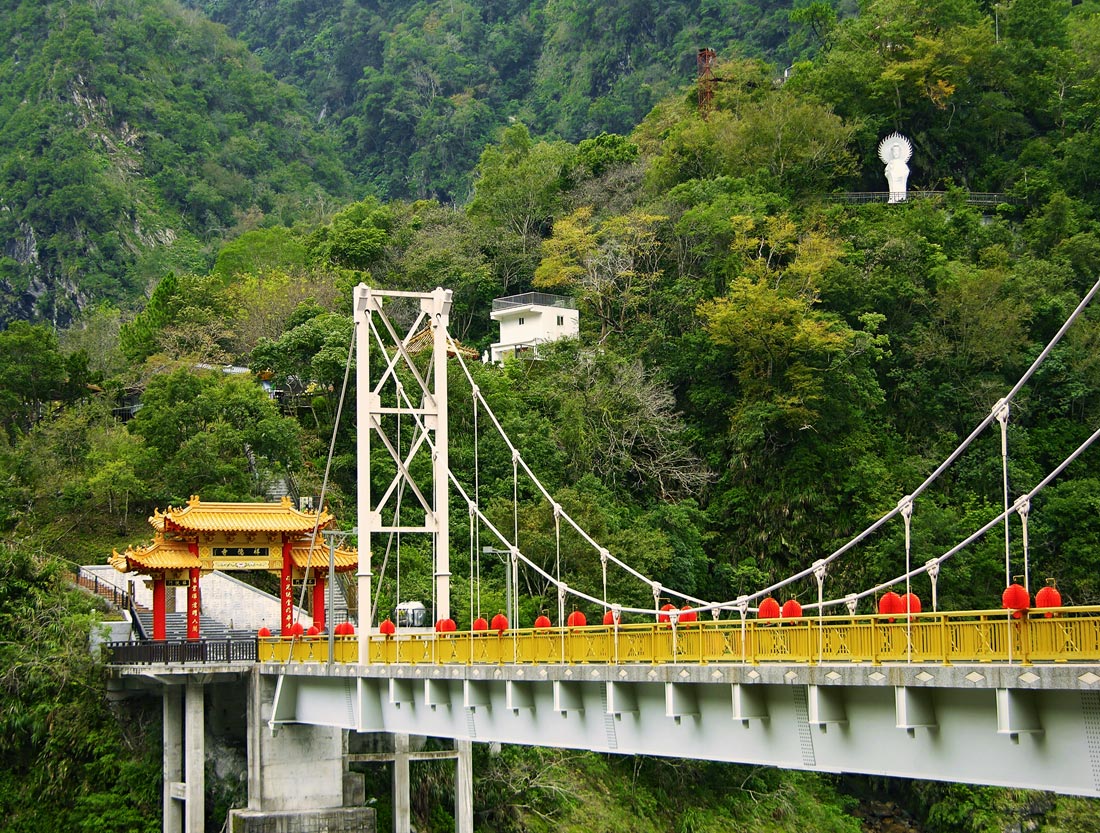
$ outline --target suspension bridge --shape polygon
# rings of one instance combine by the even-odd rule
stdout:
[[[458,829],[472,831],[469,743],[490,741],[1012,786],[1100,797],[1100,608],[1063,606],[1051,587],[1032,595],[1027,524],[1032,500],[1094,444],[1100,429],[1024,494],[1011,498],[1008,477],[1008,429],[1014,400],[1100,289],[1097,283],[1017,383],[930,476],[849,542],[773,584],[730,600],[704,600],[644,574],[588,533],[551,494],[507,435],[448,332],[450,292],[410,293],[357,287],[354,300],[355,340],[349,349],[345,391],[355,359],[358,482],[356,530],[341,534],[358,541],[358,630],[354,634],[260,637],[248,661],[190,663],[128,653],[124,642],[112,646],[117,679],[166,685],[166,774],[167,830],[191,830],[201,772],[178,761],[181,743],[202,728],[202,685],[248,675],[249,808],[260,814],[290,809],[276,776],[297,754],[310,757],[315,809],[347,803],[337,787],[353,757],[336,737],[375,732],[394,736],[396,829],[408,830],[408,735],[453,739],[458,762]],[[910,529],[919,499],[978,437],[991,430],[1001,433],[1003,510],[949,550],[914,564]],[[1002,608],[981,611],[942,610],[936,583],[958,552],[1004,528],[1006,588]],[[425,535],[432,565],[431,629],[408,628],[376,615],[376,582],[391,563],[399,576],[401,540]],[[904,528],[904,564],[897,575],[857,592],[831,595],[829,576],[868,539],[893,522]],[[507,450],[512,469],[512,529],[503,528],[484,512],[479,462],[482,428]],[[466,385],[474,429],[474,472],[464,481],[449,468],[449,407],[461,399],[448,391],[449,355]],[[555,564],[545,565],[525,552],[518,511],[521,485],[547,502],[554,525]],[[482,617],[480,554],[485,551],[504,554],[511,593],[507,609]],[[520,575],[537,577],[557,599],[557,621],[520,622]],[[470,534],[466,588],[452,588],[451,502],[463,509]],[[563,531],[583,544],[599,579],[574,587],[562,579],[562,541]],[[452,599],[465,590],[470,621],[460,628],[451,616]],[[608,595],[626,579],[642,589],[630,605]],[[817,597],[807,604],[778,600],[808,582]],[[917,579],[932,592],[925,611],[913,589]],[[180,710],[180,690],[187,690],[185,718],[167,718]],[[590,626],[580,608],[602,613]],[[1019,521],[1019,542],[1009,536],[1011,520]],[[330,559],[337,550],[334,533],[327,542]],[[302,739],[321,731],[324,744]]]

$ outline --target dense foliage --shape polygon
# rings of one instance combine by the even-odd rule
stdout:
[[[88,648],[88,636],[99,620],[91,596],[67,586],[63,563],[39,551],[5,543],[0,550],[0,609],[6,637],[0,645],[1,685],[5,706],[0,716],[0,830],[21,833],[62,829],[92,833],[151,833],[159,829],[161,758],[155,744],[159,716],[132,704],[110,705],[103,689],[102,668]]]
[[[470,174],[481,150],[500,127],[516,120],[530,124],[537,134],[578,141],[604,131],[626,133],[662,98],[696,75],[696,50],[707,45],[723,52],[737,47],[754,55],[799,54],[802,49],[787,47],[789,2],[681,0],[611,0],[599,3],[576,3],[553,0],[420,0],[413,2],[318,4],[293,0],[276,4],[191,0],[254,49],[270,72],[306,91],[315,115],[337,135],[356,177],[384,198],[464,199],[470,191]]]
[[[349,356],[351,288],[360,281],[392,289],[453,288],[455,336],[481,350],[496,338],[488,307],[494,297],[537,289],[571,296],[581,311],[581,336],[497,367],[475,363],[469,370],[517,447],[566,510],[603,544],[655,579],[703,598],[735,599],[826,555],[910,493],[985,417],[1047,343],[1100,273],[1095,104],[1100,18],[1098,3],[867,0],[857,12],[812,2],[793,12],[784,54],[800,58],[783,84],[775,64],[723,55],[711,113],[701,118],[695,89],[666,78],[643,89],[639,52],[619,50],[625,66],[597,65],[618,44],[659,44],[667,67],[689,56],[687,19],[726,21],[726,7],[632,6],[474,6],[455,4],[347,4],[319,11],[289,2],[261,15],[249,3],[209,7],[247,37],[273,71],[302,85],[379,196],[322,206],[322,195],[343,189],[338,163],[302,117],[298,97],[254,70],[253,58],[194,13],[177,10],[158,25],[203,33],[165,90],[203,98],[202,117],[105,86],[180,58],[168,47],[112,65],[109,51],[72,75],[14,72],[17,63],[46,60],[27,51],[2,66],[22,101],[48,101],[66,115],[51,134],[32,107],[8,109],[16,125],[0,142],[12,194],[34,191],[34,198],[0,197],[5,240],[44,239],[42,216],[71,281],[119,298],[152,275],[158,282],[140,313],[96,303],[60,334],[46,324],[12,323],[0,336],[0,535],[71,561],[143,538],[142,517],[193,492],[211,499],[255,499],[287,471],[315,495],[328,471],[326,502],[350,524],[356,486],[353,426],[339,400]],[[1009,500],[1028,492],[1090,434],[1100,413],[1100,313],[1089,308],[1014,403],[1007,429]],[[517,529],[523,550],[579,590],[601,594],[600,562],[570,530],[557,535],[552,508],[526,484],[513,486],[511,453],[480,421],[477,447],[464,377],[452,362],[451,463],[468,484],[477,456],[481,504],[500,529]],[[1098,452],[1090,451],[1033,501],[1028,525],[1031,585],[1054,576],[1067,603],[1100,604]],[[938,556],[1003,509],[1001,441],[994,425],[914,505],[912,561]],[[1009,793],[916,785],[897,794],[934,829],[984,830],[1017,805],[1042,806],[1036,825],[1080,828],[1091,807]],[[103,2],[119,33],[107,37],[83,5],[14,8],[26,40],[65,50],[96,49],[167,12]],[[677,816],[686,831],[742,824],[744,790],[775,815],[804,812],[798,784],[830,801],[818,828],[846,829],[829,782],[741,771],[728,807]],[[560,793],[525,792],[525,811],[508,815],[504,795],[523,780],[506,761],[485,763],[500,782],[480,798],[486,825],[536,830],[575,811],[558,757],[528,753],[561,787]],[[1006,576],[1001,528],[945,565],[938,596],[946,608],[997,607]],[[915,141],[910,187],[938,190],[937,198],[863,206],[831,198],[847,188],[883,189],[877,139],[897,128]],[[833,597],[901,574],[906,535],[894,522],[840,562],[826,583]],[[122,211],[144,229],[144,205],[175,214],[188,237],[176,248],[125,247],[101,262],[96,210]],[[504,604],[504,568],[496,559],[482,563],[481,597],[469,596],[467,511],[452,508],[454,612],[461,623]],[[619,784],[631,776],[637,813],[670,799],[626,764],[589,756],[577,765]],[[404,542],[401,599],[432,597],[428,547]],[[75,170],[17,147],[57,134],[81,149],[77,186],[61,188]],[[7,287],[27,286],[46,249],[6,246]],[[558,606],[552,586],[524,573],[521,622]],[[608,595],[626,604],[650,605],[650,586],[613,573]],[[142,125],[141,156],[122,140],[100,151],[121,124]],[[398,601],[392,564],[378,570],[383,609]],[[1010,526],[1010,570],[1022,570],[1021,525]],[[977,206],[967,199],[974,190],[1001,192],[1000,204]],[[731,771],[702,766],[692,775],[705,785]],[[259,124],[300,127],[291,143]],[[142,160],[123,177],[103,159]],[[226,74],[197,77],[211,54]],[[132,203],[98,198],[107,181]],[[176,148],[167,158],[144,155],[163,140]],[[789,589],[806,601],[817,589],[805,582]],[[461,207],[438,200],[472,188]],[[252,376],[220,372],[225,364],[252,368]]]
[[[346,188],[344,169],[329,142],[317,133],[298,93],[263,73],[255,58],[217,26],[170,2],[39,3],[5,0],[0,18],[0,122],[5,126],[0,138],[0,321],[37,316],[63,325],[88,304],[107,299],[131,303],[171,269],[191,270],[207,264],[207,242],[221,238],[228,229],[253,227],[268,217],[283,223],[313,213]]]

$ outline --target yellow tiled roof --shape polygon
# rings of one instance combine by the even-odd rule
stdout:
[[[121,573],[134,572],[146,574],[152,571],[182,569],[188,569],[201,566],[199,558],[191,553],[186,542],[156,540],[148,546],[136,548],[130,547],[122,554],[115,549],[108,563]]]
[[[301,512],[292,506],[289,498],[284,496],[280,503],[238,503],[216,502],[203,503],[196,494],[191,497],[186,506],[181,508],[169,508],[162,513],[157,509],[149,521],[157,531],[176,530],[187,532],[261,532],[304,533],[311,532],[316,526],[321,529],[327,528],[333,521],[333,516],[326,510],[322,511],[319,518],[315,515]]]
[[[314,547],[312,557],[309,556],[309,545],[294,546],[291,551],[294,566],[305,570],[307,563],[314,569],[322,569],[327,571],[329,564],[329,555],[327,547],[321,546]],[[336,572],[346,572],[356,568],[358,564],[358,556],[357,549],[346,550],[342,549],[337,549],[334,554],[335,568]]]

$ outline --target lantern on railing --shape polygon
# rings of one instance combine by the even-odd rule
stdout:
[[[271,632],[269,628],[265,626],[261,626],[258,631],[258,636],[262,638],[271,636]]]
[[[658,623],[668,623],[670,620],[670,616],[668,612],[676,609],[675,605],[669,603],[664,604],[666,605],[662,605],[658,614],[657,619]]]
[[[287,635],[294,637],[302,636],[304,632],[303,626],[300,622],[296,622],[292,624]]]
[[[350,622],[344,622],[342,626],[343,628],[342,635],[355,635],[355,629],[354,625]]]
[[[395,634],[395,624],[388,618],[387,618],[381,622],[379,626],[379,631],[382,635],[389,636]],[[339,630],[341,626],[337,626]]]
[[[306,635],[313,637],[320,635],[321,629],[315,625],[311,625],[307,631],[306,630]]]
[[[548,630],[553,626],[548,616],[543,613],[537,617],[534,623],[534,628],[537,630]]]
[[[617,625],[620,617],[616,615],[616,611],[613,609],[608,609],[603,615],[602,621],[604,626],[612,626]]]
[[[509,622],[506,616],[501,611],[492,618],[490,625],[491,629],[501,632],[507,630],[509,626]]]
[[[782,619],[794,619],[802,617],[802,608],[800,604],[797,600],[792,598],[787,600],[783,605],[780,614]]]
[[[698,622],[698,615],[697,611],[693,610],[690,605],[685,605],[681,608],[681,612],[679,616],[679,623],[682,624]]]
[[[902,608],[901,613],[916,614],[921,612],[922,608],[920,598],[914,593],[910,592],[901,597]]]
[[[1050,608],[1057,608],[1062,606],[1062,599],[1060,593],[1057,589],[1055,578],[1047,578],[1047,586],[1042,588],[1036,593],[1035,600],[1035,605],[1037,609]],[[1052,618],[1054,614],[1047,611],[1044,615],[1045,618]]]
[[[479,617],[474,620],[472,624],[472,630],[476,632],[488,630],[489,624],[485,618],[479,616]]]
[[[881,615],[886,615],[892,617],[905,613],[905,603],[901,597],[895,591],[888,591],[879,599],[878,610]],[[895,621],[893,617],[888,620],[891,624]]]
[[[760,602],[757,613],[757,618],[763,620],[778,619],[781,615],[781,609],[778,601],[771,597],[767,597]]]
[[[1006,609],[1012,611],[1012,617],[1018,619],[1022,617],[1023,613],[1030,608],[1030,597],[1026,589],[1016,581],[1006,588],[1002,595],[1002,606]]]
[[[586,626],[587,622],[585,614],[581,611],[575,609],[567,618],[567,625],[570,627],[582,627]]]
[[[442,633],[448,633],[456,631],[456,624],[452,618],[444,618],[437,621],[435,628],[436,631]]]

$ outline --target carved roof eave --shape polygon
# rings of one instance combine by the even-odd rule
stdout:
[[[224,532],[303,534],[311,533],[315,529],[326,529],[334,524],[334,517],[325,507],[319,515],[302,512],[294,507],[287,495],[278,503],[248,503],[204,502],[195,494],[184,507],[170,507],[162,512],[158,508],[148,520],[156,531],[166,535],[173,532],[185,534]]]
[[[189,551],[186,545],[171,541],[157,540],[147,546],[135,548],[131,546],[121,553],[114,549],[108,563],[118,571],[122,573],[134,572],[146,575],[171,570],[186,570],[200,567],[200,559]]]
[[[312,557],[309,557],[309,546],[292,547],[291,553],[295,569],[305,570],[308,565],[313,570],[327,573],[329,565],[329,554],[327,548],[314,547]],[[358,554],[357,549],[336,549],[334,554],[335,572],[340,573],[349,572],[358,568]]]

